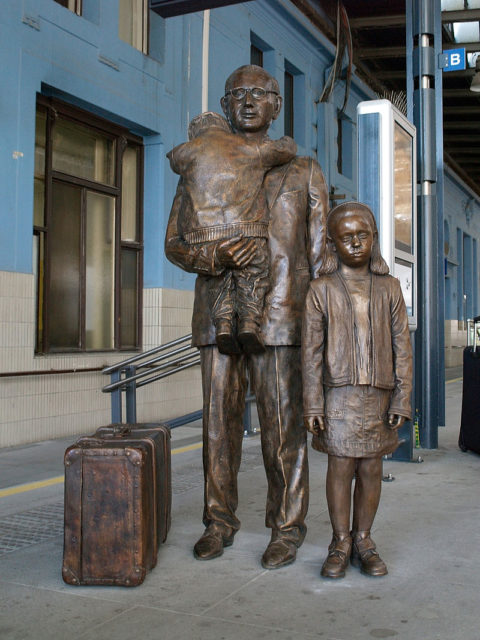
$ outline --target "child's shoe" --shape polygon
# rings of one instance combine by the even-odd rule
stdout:
[[[239,320],[238,333],[238,339],[242,346],[244,352],[248,354],[255,354],[262,353],[265,349],[263,341],[260,335],[259,327],[254,321],[246,319]]]
[[[336,534],[334,533],[328,549],[328,555],[322,566],[321,573],[322,577],[332,578],[344,578],[346,569],[349,563],[352,546],[352,537],[348,534]]]
[[[225,319],[221,319],[216,322],[216,341],[219,352],[228,355],[237,354],[241,353],[240,347],[234,335],[232,323]]]
[[[386,565],[380,557],[376,550],[376,546],[370,536],[370,531],[353,533],[353,545],[351,555],[351,564],[360,568],[362,573],[375,577],[383,576],[388,573]]]

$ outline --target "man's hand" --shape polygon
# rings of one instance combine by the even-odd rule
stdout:
[[[404,416],[402,416],[395,414],[389,414],[388,417],[388,423],[391,429],[397,430],[398,429],[403,425],[406,419]]]
[[[216,249],[216,262],[221,266],[231,269],[237,269],[245,267],[250,263],[254,256],[256,251],[255,240],[252,238],[235,237],[219,243]]]
[[[307,430],[314,435],[320,435],[320,432],[325,430],[325,421],[323,416],[304,416],[304,424]]]

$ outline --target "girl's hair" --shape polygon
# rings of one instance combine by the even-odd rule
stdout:
[[[337,221],[342,217],[353,214],[360,214],[367,220],[371,227],[374,236],[370,261],[370,271],[375,274],[380,275],[385,275],[389,273],[389,267],[381,255],[378,236],[378,231],[374,215],[368,206],[360,202],[349,201],[340,204],[331,209],[327,217],[327,238],[325,258],[322,266],[319,271],[319,275],[331,273],[335,272],[339,266],[338,256],[334,249],[334,242],[332,238],[332,230]]]

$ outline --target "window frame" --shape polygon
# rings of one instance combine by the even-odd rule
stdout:
[[[73,0],[73,2],[70,0],[53,0],[65,8],[69,10],[79,16],[83,15],[82,14],[82,0]],[[70,7],[69,4],[73,4],[73,8]]]
[[[36,268],[36,307],[35,354],[85,353],[141,350],[142,338],[143,253],[143,191],[144,147],[142,138],[107,120],[54,98],[37,94],[37,115],[41,109],[46,113],[45,134],[44,197],[43,226],[33,223],[33,235],[39,237],[38,261],[40,257],[42,243],[44,254],[44,269],[41,275]],[[49,245],[49,231],[53,214],[52,201],[54,181],[82,189],[82,202],[80,226],[81,240],[80,254],[82,267],[78,275],[80,282],[79,347],[51,347],[48,320],[50,288],[50,271],[51,255]],[[85,327],[86,276],[85,261],[86,245],[85,228],[87,212],[85,204],[87,191],[113,197],[114,205],[113,331],[113,348],[87,349]],[[114,155],[115,177],[111,185],[54,170],[52,164],[53,128],[59,117],[87,128],[115,142]],[[136,219],[136,241],[122,240],[122,167],[123,151],[130,145],[136,147],[138,155],[136,192],[137,196]],[[122,284],[121,280],[122,254],[124,249],[135,252],[137,259],[136,286],[136,328],[133,345],[121,345]]]
[[[150,24],[150,11],[149,0],[141,0],[142,6],[142,24],[141,47],[136,46],[131,40],[126,40],[120,36],[120,25],[121,17],[120,13],[121,9],[119,0],[118,4],[118,36],[121,41],[124,42],[143,54],[149,56]]]

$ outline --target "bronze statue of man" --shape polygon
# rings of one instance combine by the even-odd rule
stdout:
[[[253,238],[237,237],[212,243],[190,244],[182,236],[179,226],[184,189],[180,178],[167,229],[165,247],[167,258],[184,270],[197,273],[193,319],[193,344],[200,349],[203,387],[203,454],[205,486],[203,519],[206,529],[193,548],[196,559],[206,560],[221,556],[224,547],[231,545],[240,523],[235,514],[238,502],[237,477],[241,459],[247,369],[256,398],[261,430],[261,443],[268,484],[265,525],[272,530],[270,542],[262,557],[263,568],[274,569],[292,563],[306,534],[305,517],[308,505],[308,465],[305,427],[302,423],[302,397],[300,348],[302,312],[310,279],[317,276],[324,254],[328,194],[324,176],[317,162],[310,158],[297,156],[285,164],[269,170],[262,184],[269,212],[268,245],[270,286],[265,298],[261,326],[263,349],[260,353],[220,353],[216,343],[216,333],[208,302],[212,281],[228,269],[242,269],[253,260],[257,249]],[[277,81],[260,66],[246,65],[235,70],[227,80],[221,106],[233,132],[259,145],[266,140],[270,124],[280,113],[282,101]]]

